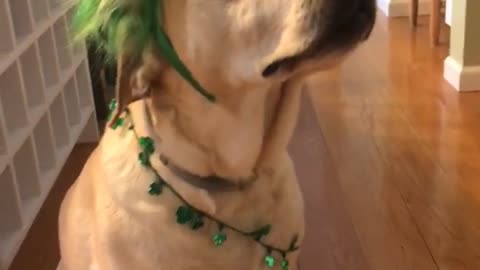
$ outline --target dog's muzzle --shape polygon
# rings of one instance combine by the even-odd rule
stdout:
[[[326,18],[321,19],[322,26],[315,39],[306,50],[299,54],[279,59],[273,62],[264,69],[262,73],[262,77],[268,77],[277,72],[280,68],[288,70],[294,69],[297,64],[307,59],[324,55],[337,51],[347,51],[369,38],[373,29],[376,19],[376,0],[327,0],[328,3],[323,7],[321,12],[326,14]]]

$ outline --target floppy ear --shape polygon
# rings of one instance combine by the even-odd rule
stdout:
[[[133,74],[135,69],[136,69],[136,65],[128,54],[124,52],[119,54],[116,67],[117,69],[115,88],[115,98],[117,102],[117,106],[110,119],[109,127],[112,127],[118,119],[120,114],[133,99],[131,80]]]
[[[147,48],[149,42],[152,42],[155,36],[155,32],[160,25],[160,16],[162,0],[77,0],[76,12],[72,22],[75,34],[75,41],[94,41],[99,49],[105,50],[108,60],[115,60],[117,73],[115,95],[117,103],[116,109],[112,114],[110,121],[110,126],[117,121],[120,114],[128,104],[135,100],[137,90],[132,80],[136,78],[135,74],[143,64],[142,56]]]
[[[117,102],[116,111],[114,111],[110,119],[109,125],[112,127],[119,117],[121,113],[129,104],[150,95],[150,90],[158,84],[159,75],[167,65],[167,64],[150,45],[149,47],[148,45],[141,58],[134,57],[125,50],[120,53],[117,60],[117,66],[115,92],[115,98]]]

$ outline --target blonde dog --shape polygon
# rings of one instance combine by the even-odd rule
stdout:
[[[375,21],[375,0],[80,0],[78,15],[85,22],[79,32],[81,37],[102,36],[117,62],[118,73],[116,101],[111,121],[98,146],[89,158],[78,178],[64,198],[59,219],[62,270],[217,270],[297,269],[299,253],[304,236],[304,218],[303,199],[287,149],[297,118],[304,78],[309,74],[332,67],[368,37]]]

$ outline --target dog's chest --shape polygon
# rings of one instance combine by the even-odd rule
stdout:
[[[124,197],[121,205],[105,201],[104,208],[113,207],[108,211],[102,211],[98,228],[99,232],[100,242],[106,244],[105,250],[100,251],[108,253],[114,270],[204,270],[208,269],[227,270],[254,270],[267,269],[263,261],[266,250],[248,238],[227,229],[228,238],[222,247],[216,247],[211,238],[218,230],[217,224],[206,220],[204,227],[197,231],[193,231],[186,225],[176,223],[176,210],[181,203],[166,192],[160,197],[155,199],[156,203],[148,207],[143,207],[138,202],[128,201],[130,197]],[[295,234],[302,231],[298,224],[297,213],[291,212],[301,210],[282,201],[277,208],[268,207],[269,201],[263,202],[259,201],[244,208],[232,207],[227,212],[223,211],[214,214],[232,225],[247,231],[257,228],[262,224],[273,223],[273,229],[271,233],[265,240],[269,243],[282,247],[286,246]],[[261,220],[258,216],[266,217]]]
[[[102,235],[111,235],[107,241],[110,246],[110,253],[115,266],[114,270],[129,270],[133,269],[144,270],[186,270],[227,269],[231,270],[258,269],[263,269],[261,262],[263,251],[250,242],[231,234],[224,247],[215,247],[211,241],[211,233],[215,231],[213,226],[208,225],[200,231],[194,232],[177,224],[171,219],[166,217],[161,219],[141,217],[127,217],[121,220],[117,219],[117,227],[109,233]]]
[[[182,202],[168,191],[159,196],[150,196],[147,191],[154,178],[152,173],[138,163],[138,145],[132,133],[119,129],[114,131],[108,131],[102,144],[102,167],[105,172],[105,177],[100,179],[98,203],[99,210],[98,219],[98,246],[103,246],[101,251],[108,254],[112,269],[119,270],[135,269],[142,270],[162,270],[227,269],[231,270],[242,269],[266,269],[263,260],[265,249],[243,236],[234,233],[229,235],[227,243],[219,249],[212,243],[212,236],[218,229],[217,224],[206,223],[201,230],[195,231],[176,223],[176,211]],[[298,208],[290,204],[299,200],[287,194],[276,196],[270,196],[272,181],[259,179],[258,183],[265,183],[262,189],[255,189],[255,194],[250,197],[239,195],[227,195],[214,202],[223,208],[213,214],[219,218],[248,231],[252,230],[269,222],[275,222],[275,228],[268,240],[282,246],[287,245],[294,234],[298,233],[299,229],[297,218],[282,219],[283,216],[296,217]],[[167,172],[160,169],[159,173],[173,183]],[[201,198],[192,204],[200,208]],[[185,198],[194,199],[194,193],[189,193]],[[280,190],[297,190],[285,186]],[[283,198],[279,201],[273,202],[272,197]]]
[[[216,247],[211,238],[218,230],[217,224],[206,220],[204,227],[197,231],[193,231],[186,225],[178,224],[176,220],[176,211],[182,203],[175,197],[168,192],[159,197],[150,198],[145,191],[145,186],[138,186],[138,193],[134,190],[122,194],[117,199],[105,198],[104,209],[99,224],[99,232],[100,242],[107,245],[106,250],[102,251],[108,253],[115,270],[129,270],[133,269],[144,270],[200,270],[213,269],[224,270],[264,269],[263,258],[265,250],[244,236],[228,231],[228,239],[222,247]],[[241,218],[222,213],[216,215],[240,228],[245,229],[244,221],[248,223],[256,219],[256,214],[250,215],[241,210],[237,213]],[[285,242],[290,235],[290,230],[281,230],[283,235],[272,235],[272,239],[281,239],[281,243]],[[262,206],[249,208],[261,211]],[[255,227],[246,225],[246,228]]]

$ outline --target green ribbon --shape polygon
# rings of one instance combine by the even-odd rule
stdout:
[[[151,25],[157,45],[164,57],[175,70],[187,81],[191,84],[193,88],[210,101],[213,102],[215,101],[215,96],[207,92],[193,76],[189,70],[184,64],[180,58],[175,50],[163,28],[156,25],[158,22],[163,20],[162,16],[159,20],[155,20],[155,25]],[[157,9],[151,9],[152,14],[152,18],[157,18],[157,11],[163,16],[163,5],[162,0],[144,0],[159,4],[158,5]]]
[[[149,42],[153,42],[159,50],[163,57],[177,72],[182,77],[198,92],[213,103],[217,98],[202,87],[202,86],[194,77],[178,55],[161,24],[164,18],[163,0],[136,0],[137,4],[115,3],[109,3],[110,7],[101,9],[99,0],[80,0],[73,22],[73,26],[80,37],[92,38],[98,43],[99,47],[103,47],[107,51],[107,55],[116,57],[120,49],[127,47],[132,58],[139,58]]]

